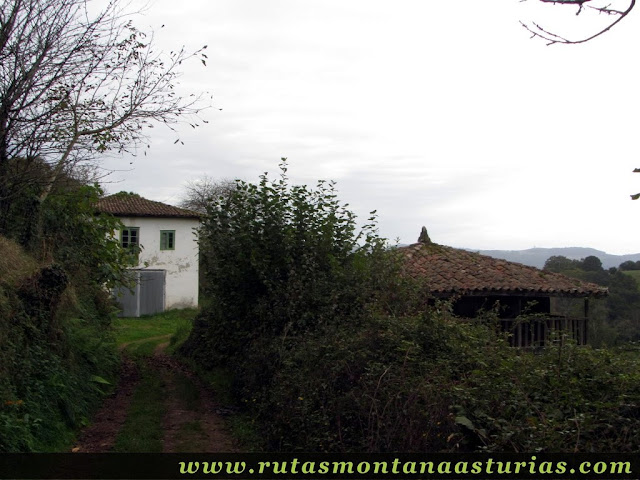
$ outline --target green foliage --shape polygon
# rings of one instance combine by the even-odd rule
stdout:
[[[545,270],[557,273],[563,273],[567,271],[574,270],[579,268],[580,262],[576,260],[571,260],[561,255],[556,256],[552,256],[546,260],[544,267],[544,271]]]
[[[619,334],[620,341],[635,341],[640,339],[640,293],[637,282],[632,276],[619,272],[612,276],[609,288],[610,294],[607,299],[608,311],[608,318],[611,324]]]
[[[581,261],[581,266],[583,270],[588,271],[599,271],[603,270],[602,264],[601,260],[597,257],[593,256],[588,256]]]
[[[299,341],[317,330],[337,325],[354,325],[371,310],[404,310],[393,293],[404,287],[402,282],[392,285],[397,276],[389,274],[398,267],[375,232],[374,212],[365,226],[358,230],[355,216],[337,198],[333,182],[320,181],[315,188],[289,185],[286,175],[287,167],[283,160],[280,179],[270,180],[265,173],[257,185],[239,181],[234,191],[211,204],[199,234],[206,305],[196,319],[191,335],[179,351],[209,370],[231,372],[234,376],[232,389],[237,398],[256,398],[271,389],[270,385],[289,349]],[[247,431],[248,422],[242,421],[238,430]],[[379,285],[388,283],[389,289],[382,289]]]
[[[367,296],[371,294],[369,270],[373,264],[367,259],[383,251],[383,243],[375,234],[374,215],[357,235],[355,215],[337,200],[333,182],[319,181],[316,189],[288,185],[286,161],[282,160],[280,179],[272,182],[265,173],[257,185],[238,181],[234,192],[210,205],[199,235],[205,281],[204,294],[208,305],[197,319],[190,339],[182,350],[209,366],[224,364],[231,358],[253,348],[253,343],[280,336],[295,335],[323,324],[355,317],[361,312]]]
[[[98,285],[104,285],[110,288],[126,281],[125,274],[126,268],[129,264],[128,252],[120,248],[119,241],[113,237],[114,232],[122,228],[121,222],[114,216],[96,211],[95,204],[103,193],[102,189],[97,185],[82,185],[72,188],[52,192],[43,203],[41,207],[41,230],[40,241],[44,249],[43,256],[55,258],[71,276],[83,275],[83,281]]]
[[[629,260],[624,262],[619,265],[619,269],[625,271],[636,271],[640,270],[640,261],[636,261],[636,262]]]
[[[84,424],[108,387],[102,380],[113,379],[117,364],[117,358],[107,321],[109,309],[102,292],[86,290],[79,295],[66,286],[68,279],[62,270],[55,266],[43,268],[20,282],[17,288],[0,281],[0,289],[6,301],[0,317],[0,451],[54,451],[67,445],[72,439],[73,430]]]
[[[449,319],[441,312],[433,309],[419,317],[372,316],[356,324],[329,326],[294,341],[284,357],[270,389],[257,397],[248,397],[243,400],[257,411],[270,449],[312,451],[433,451],[450,449],[448,438],[459,430],[449,411],[451,387],[462,380],[465,371],[478,368],[488,349],[500,348],[503,343],[488,341],[493,338],[488,329]]]
[[[239,182],[234,193],[210,205],[199,237],[204,259],[207,305],[197,317],[191,334],[180,351],[224,380],[233,375],[231,388],[236,400],[255,423],[267,450],[299,451],[628,451],[640,442],[640,383],[637,351],[621,353],[571,345],[559,339],[540,352],[524,351],[509,347],[508,334],[501,332],[496,312],[487,312],[468,322],[455,317],[449,304],[426,305],[425,286],[400,276],[393,250],[385,250],[370,224],[357,236],[354,216],[337,201],[332,183],[321,182],[315,190],[287,184],[285,163],[279,181],[273,182],[264,175],[258,185]],[[568,262],[559,261],[586,276],[611,275],[594,261]]]
[[[289,451],[547,451],[552,452],[633,451],[639,440],[640,414],[640,378],[637,348],[626,351],[599,350],[559,343],[538,352],[523,351],[509,347],[505,335],[497,332],[495,320],[490,317],[472,324],[450,317],[443,311],[433,309],[418,317],[372,317],[355,325],[330,326],[295,340],[287,351],[269,389],[246,396],[243,400],[258,417],[269,449]]]
[[[604,286],[608,287],[609,295],[604,302],[605,309],[596,315],[591,314],[592,324],[598,334],[589,336],[599,344],[616,344],[640,339],[640,292],[636,280],[630,275],[622,273],[631,270],[635,267],[635,262],[625,262],[620,265],[620,270],[614,269],[607,271],[602,268],[601,262],[597,257],[591,256],[581,260],[570,260],[561,256],[549,257],[545,265],[545,269]]]
[[[525,451],[580,452],[601,451],[634,452],[639,441],[638,428],[640,424],[640,377],[637,350],[599,350],[571,345],[558,345],[545,349],[536,355],[527,353],[506,355],[499,361],[490,357],[488,368],[473,371],[463,384],[453,389],[459,410],[473,425],[470,432],[459,432],[467,440],[472,432],[477,436],[475,448],[487,451]]]
[[[26,254],[13,242],[5,238],[0,239],[6,258],[0,260],[0,437],[0,451],[54,451],[67,446],[72,439],[74,430],[84,425],[115,377],[118,361],[110,326],[114,309],[105,287],[114,285],[122,279],[126,264],[120,248],[110,235],[120,224],[113,216],[95,214],[93,206],[101,192],[97,186],[84,186],[71,181],[65,188],[55,188],[43,203],[35,202],[30,217],[28,235],[14,235],[30,249],[31,255]],[[14,206],[23,204],[16,200]]]

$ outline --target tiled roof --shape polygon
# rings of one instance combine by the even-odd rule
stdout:
[[[397,249],[405,256],[405,272],[412,277],[425,280],[429,289],[434,295],[443,296],[454,294],[473,295],[521,295],[566,296],[582,297],[607,295],[607,289],[598,285],[577,280],[560,274],[543,271],[533,267],[490,257],[469,251],[443,246],[432,243],[418,243]]]
[[[199,213],[155,201],[148,200],[135,194],[121,192],[116,194],[105,197],[99,200],[97,204],[97,209],[103,212],[112,214],[116,216],[147,217],[167,217],[190,218],[201,218]]]

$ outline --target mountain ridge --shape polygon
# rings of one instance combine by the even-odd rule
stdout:
[[[506,260],[536,267],[542,269],[547,259],[552,256],[562,256],[574,260],[579,260],[589,256],[594,256],[600,259],[605,269],[618,266],[625,261],[640,261],[640,253],[633,254],[617,255],[607,253],[603,251],[592,248],[584,247],[571,247],[541,248],[537,247],[535,248],[520,250],[488,250],[466,249],[468,250],[492,257]]]

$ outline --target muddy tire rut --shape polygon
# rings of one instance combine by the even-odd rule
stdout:
[[[123,357],[121,368],[119,384],[114,393],[108,397],[94,417],[92,423],[82,431],[75,446],[72,448],[72,452],[93,453],[99,453],[111,451],[114,447],[117,436],[126,420],[127,413],[135,388],[140,380],[139,370],[133,361],[127,357]]]
[[[226,430],[222,417],[215,412],[220,408],[212,392],[197,377],[174,358],[163,352],[168,344],[161,344],[155,350],[153,356],[141,359],[145,368],[162,380],[166,413],[162,419],[162,451],[166,453],[187,452],[209,453],[238,451],[236,444]],[[113,451],[119,434],[125,423],[132,398],[141,378],[139,366],[124,354],[123,359],[120,381],[114,393],[107,398],[90,425],[81,432],[72,452],[101,453]]]

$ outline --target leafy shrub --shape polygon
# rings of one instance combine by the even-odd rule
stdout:
[[[99,185],[77,185],[72,188],[52,192],[43,203],[40,209],[40,224],[39,245],[34,245],[34,252],[46,260],[55,259],[71,277],[78,277],[77,284],[90,283],[96,286],[106,286],[110,288],[122,282],[129,262],[129,253],[120,247],[119,241],[112,236],[115,231],[122,228],[120,220],[112,215],[95,211],[95,204],[103,193]]]
[[[536,354],[519,352],[505,358],[503,362],[495,364],[491,368],[475,371],[456,392],[456,401],[462,413],[468,418],[471,428],[479,437],[478,448],[491,451],[567,451],[571,452],[610,451],[625,452],[636,451],[640,437],[637,432],[640,425],[640,372],[636,347],[625,350],[594,349],[572,345],[555,345]]]
[[[256,348],[254,343],[311,330],[317,326],[360,315],[367,296],[371,295],[369,270],[374,265],[367,259],[376,254],[382,254],[383,243],[375,234],[374,217],[357,235],[355,215],[337,200],[333,183],[320,181],[315,190],[302,186],[289,186],[286,174],[286,164],[283,160],[279,181],[271,181],[265,173],[257,185],[239,181],[235,191],[210,205],[199,236],[206,287],[203,293],[207,305],[196,319],[190,338],[184,345],[182,351],[208,366],[222,365]]]
[[[92,205],[100,191],[97,187],[77,186],[73,189],[52,193],[38,209],[38,229],[30,229],[30,245],[33,253],[29,255],[8,239],[0,238],[4,256],[11,257],[0,262],[0,436],[0,451],[53,451],[68,446],[75,429],[86,423],[89,416],[102,398],[110,380],[114,378],[118,363],[110,326],[114,310],[104,286],[116,282],[124,268],[117,247],[107,236],[118,222],[112,217],[94,215]]]
[[[448,318],[434,309],[420,316],[407,317],[373,316],[361,322],[328,327],[312,334],[292,340],[293,344],[284,357],[270,389],[256,404],[270,448],[280,450],[333,451],[429,451],[450,449],[448,438],[459,430],[450,412],[451,386],[460,382],[467,370],[477,368],[487,349],[495,349],[500,344],[489,342],[489,330]]]
[[[468,323],[451,317],[442,310],[431,309],[420,316],[408,317],[375,316],[354,324],[327,327],[289,341],[289,349],[284,353],[269,390],[245,390],[243,401],[260,421],[268,448],[274,450],[333,451],[568,451],[633,451],[637,448],[640,423],[640,388],[637,352],[635,348],[625,351],[599,350],[568,344],[556,345],[537,352],[514,349],[492,321]]]
[[[0,315],[0,414],[0,451],[52,451],[68,444],[72,440],[73,430],[86,423],[90,414],[104,394],[105,379],[113,379],[118,362],[115,347],[108,324],[100,314],[101,292],[95,291],[94,306],[88,306],[89,295],[85,293],[84,307],[66,291],[60,291],[58,283],[43,283],[42,278],[48,276],[51,268],[45,267],[33,277],[24,280],[22,288],[16,291],[5,284],[1,286],[11,310]],[[44,305],[53,306],[47,310]]]
[[[637,265],[633,262],[625,262],[617,269],[604,270],[598,257],[590,256],[582,260],[570,260],[562,256],[555,256],[549,258],[545,264],[545,270],[556,272],[585,281],[591,282],[608,287],[609,293],[607,299],[591,302],[592,306],[597,306],[592,311],[590,315],[591,324],[595,327],[594,333],[591,337],[595,346],[616,345],[640,339],[640,292],[637,283],[634,278],[622,272],[626,270],[633,270]]]

